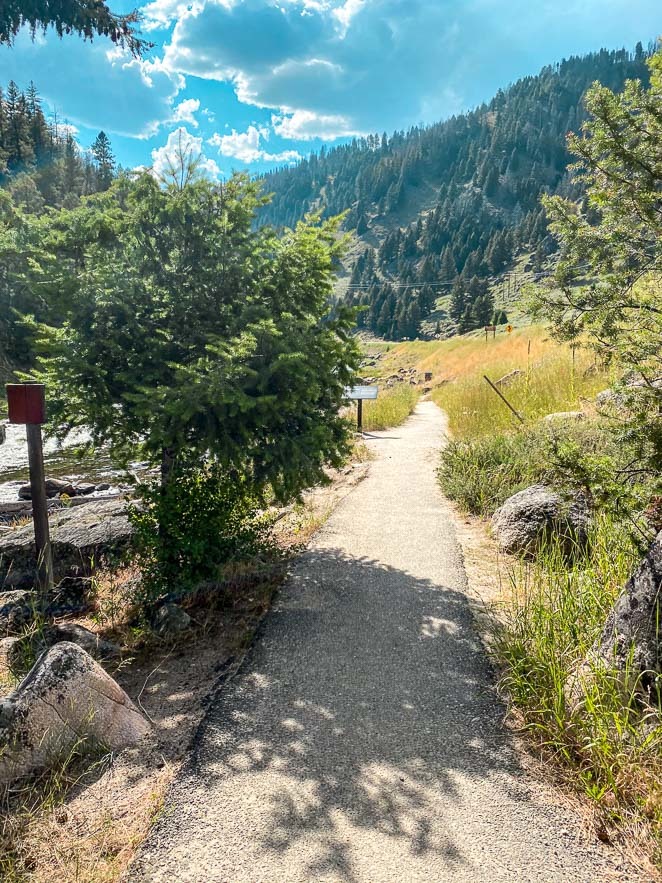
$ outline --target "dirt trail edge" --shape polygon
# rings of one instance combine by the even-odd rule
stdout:
[[[451,516],[434,477],[444,430],[444,415],[432,402],[424,402],[403,427],[373,436],[369,443],[377,455],[367,478],[341,503],[294,570],[237,675],[218,694],[199,733],[193,756],[173,785],[163,812],[128,875],[128,880],[209,883],[318,883],[408,883],[412,881],[590,881],[628,879],[605,847],[585,841],[574,814],[553,802],[519,765],[512,739],[503,726],[503,708],[494,696],[490,671],[474,628],[465,589],[465,576]]]

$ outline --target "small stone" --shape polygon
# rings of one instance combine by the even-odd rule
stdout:
[[[24,590],[15,590],[0,593],[0,632],[3,636],[14,634],[35,618],[39,598],[35,592]]]
[[[106,482],[99,483],[101,484],[96,485],[96,491],[98,492],[110,490],[111,486],[110,484]]]
[[[154,621],[154,630],[163,637],[178,634],[184,631],[190,626],[191,618],[182,608],[172,603],[168,603],[163,605],[157,610]]]

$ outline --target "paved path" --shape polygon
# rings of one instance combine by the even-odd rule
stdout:
[[[370,443],[377,455],[368,476],[340,505],[297,566],[238,675],[222,691],[203,726],[192,761],[174,784],[163,813],[133,869],[130,880],[208,883],[407,883],[415,881],[594,881],[614,879],[602,846],[583,843],[575,817],[541,797],[539,787],[521,770],[509,736],[502,726],[503,711],[490,688],[490,674],[474,630],[464,590],[465,578],[451,518],[436,484],[435,471],[443,430],[443,414],[427,401],[403,427],[379,435]]]

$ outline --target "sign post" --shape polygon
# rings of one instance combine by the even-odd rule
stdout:
[[[357,400],[357,431],[362,433],[363,405],[363,400],[376,400],[378,395],[378,386],[357,386],[346,389],[346,397],[349,399]]]
[[[26,425],[32,506],[37,560],[37,568],[38,584],[43,596],[53,588],[53,568],[49,529],[43,453],[41,425],[46,422],[45,409],[45,390],[43,384],[31,383],[8,384],[6,388],[10,423]]]

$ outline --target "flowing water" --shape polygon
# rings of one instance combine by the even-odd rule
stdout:
[[[47,477],[69,479],[73,484],[88,483],[108,483],[112,487],[104,493],[115,493],[124,484],[123,475],[111,462],[105,451],[81,452],[82,447],[89,441],[89,434],[84,431],[78,430],[71,433],[62,443],[48,438],[44,443],[44,457]],[[6,440],[0,447],[0,504],[18,501],[18,489],[29,481],[28,458],[25,426],[8,424],[6,428]],[[132,465],[139,471],[144,471],[145,465],[136,463]]]

